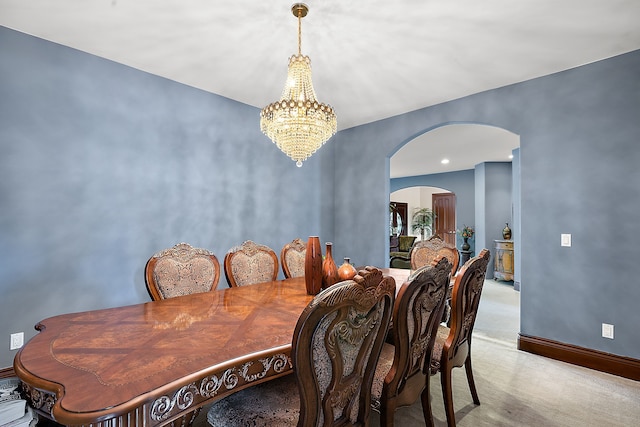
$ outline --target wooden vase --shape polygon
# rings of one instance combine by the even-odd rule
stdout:
[[[342,264],[338,270],[338,274],[340,279],[343,280],[350,280],[354,278],[356,276],[357,272],[355,268],[351,263],[350,265],[350,259],[345,257],[344,259],[344,263]]]
[[[309,295],[315,295],[319,293],[322,288],[322,266],[323,262],[322,257],[322,252],[319,237],[317,236],[310,236],[307,242],[305,261],[305,282],[306,290]]]
[[[322,271],[322,284],[323,290],[330,286],[340,281],[340,278],[338,274],[338,269],[332,256],[332,243],[328,242],[326,244],[325,258],[323,262]]]

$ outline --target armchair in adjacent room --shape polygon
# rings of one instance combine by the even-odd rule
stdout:
[[[390,251],[390,268],[411,268],[411,251],[413,247],[415,241],[417,237],[415,236],[404,236],[400,235],[402,236],[398,236],[398,244],[397,251]]]

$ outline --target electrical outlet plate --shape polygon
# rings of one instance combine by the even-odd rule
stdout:
[[[561,246],[566,247],[571,247],[571,234],[561,234]]]
[[[10,349],[10,350],[14,350],[18,349],[22,347],[24,343],[24,333],[22,332],[18,332],[20,333],[15,333],[11,334]]]
[[[602,323],[602,337],[612,339],[614,339],[614,325],[610,324]]]

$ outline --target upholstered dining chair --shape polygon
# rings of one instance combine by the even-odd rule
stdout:
[[[284,274],[285,278],[297,277],[301,277],[305,275],[306,242],[296,237],[292,242],[288,243],[282,248],[280,256],[283,274]]]
[[[444,307],[451,271],[451,263],[444,257],[438,261],[434,260],[431,265],[422,267],[411,274],[405,283],[401,286],[395,301],[392,320],[393,344],[385,343],[378,362],[372,388],[372,406],[380,412],[380,427],[394,426],[395,408],[414,404],[420,397],[427,426],[432,417],[431,412],[429,386],[431,354]]]
[[[452,370],[456,367],[465,367],[467,379],[474,404],[480,404],[473,376],[471,360],[471,350],[472,334],[490,255],[488,249],[483,249],[480,254],[466,262],[456,276],[452,294],[451,307],[452,311],[450,328],[443,325],[439,325],[432,354],[430,371],[432,375],[440,371],[443,396],[448,427],[455,427],[456,424],[452,392]]]
[[[214,427],[225,426],[296,426],[300,427],[331,426],[369,426],[371,387],[376,364],[390,321],[395,292],[395,281],[376,268],[367,267],[351,280],[340,282],[322,291],[312,300],[299,317],[292,340],[291,358],[293,367],[293,375],[289,375],[242,390],[213,404],[207,415],[208,422]]]
[[[147,289],[152,300],[159,300],[184,295],[215,290],[218,284],[220,275],[220,263],[214,254],[205,249],[192,247],[189,243],[180,243],[171,248],[163,250],[153,255],[147,262],[145,268],[145,280]]]
[[[275,251],[269,247],[265,245],[258,244],[248,239],[241,245],[234,247],[227,252],[224,259],[224,268],[225,274],[229,287],[241,286],[272,281],[277,279],[279,264]]]
[[[435,259],[439,259],[444,256],[448,259],[452,267],[450,289],[453,285],[454,278],[459,266],[460,256],[459,252],[456,247],[445,243],[438,235],[434,235],[426,240],[418,242],[415,244],[411,253],[411,268],[416,269],[429,264]],[[446,323],[450,320],[450,291],[447,297],[442,321]]]
[[[448,259],[452,266],[452,277],[457,272],[460,259],[459,253],[456,247],[445,243],[438,235],[434,235],[426,240],[416,242],[413,246],[411,253],[411,269],[415,270],[423,266],[430,265],[433,260],[441,258],[443,256]]]

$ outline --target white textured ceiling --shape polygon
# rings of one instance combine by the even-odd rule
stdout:
[[[391,178],[446,172],[471,169],[478,163],[492,161],[509,162],[513,149],[519,147],[519,136],[501,128],[489,126],[470,124],[457,124],[437,128],[418,137],[407,143],[392,156],[390,164],[390,172]],[[446,164],[441,163],[444,158],[450,162]]]
[[[337,113],[339,130],[348,128],[472,94],[579,66],[640,48],[640,0],[407,0],[383,1],[307,0],[311,12],[302,22],[302,52],[311,57],[314,84],[319,101],[332,104]],[[0,0],[0,25],[17,30],[261,108],[279,97],[285,80],[288,57],[297,51],[297,21],[290,12],[292,0],[71,0]],[[397,176],[404,176],[407,172],[393,172]]]

